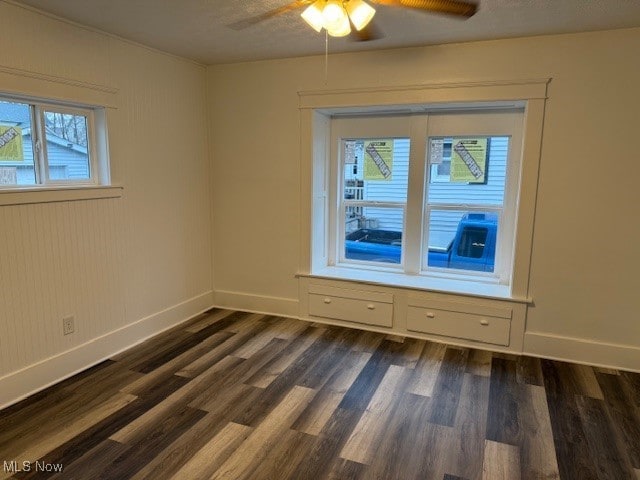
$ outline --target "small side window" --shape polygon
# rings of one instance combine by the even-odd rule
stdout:
[[[0,188],[6,188],[42,185],[63,186],[97,184],[102,183],[98,173],[109,161],[105,158],[98,158],[95,142],[96,135],[95,108],[53,104],[27,99],[0,98]]]

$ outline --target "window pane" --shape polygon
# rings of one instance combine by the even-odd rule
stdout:
[[[426,262],[429,267],[493,272],[495,265],[495,253],[498,223],[498,215],[493,212],[471,212],[433,209],[430,213],[427,245],[428,245]]]
[[[429,149],[430,178],[428,192],[428,200],[429,204],[447,203],[477,205],[503,205],[504,197],[509,137],[473,137],[430,137],[428,145]]]
[[[399,208],[369,207],[359,207],[358,216],[345,217],[345,233],[346,231],[344,259],[400,264],[402,257],[402,242],[404,215],[403,209]]]
[[[88,129],[86,116],[54,111],[44,111],[49,173],[49,179],[54,180],[85,180],[90,179],[90,164],[88,150]]]
[[[344,189],[344,199],[351,200],[406,202],[407,194],[409,155],[409,138],[394,138],[392,139],[353,139],[343,141]]]
[[[28,104],[0,100],[0,186],[13,185],[32,185],[36,183],[31,132],[31,110]]]

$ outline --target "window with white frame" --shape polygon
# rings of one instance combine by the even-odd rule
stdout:
[[[0,188],[8,188],[38,186],[71,186],[107,184],[105,169],[106,158],[99,158],[99,150],[96,146],[96,137],[97,129],[105,129],[104,114],[103,109],[37,100],[26,97],[0,96]]]
[[[328,264],[348,268],[487,282],[508,285],[511,281],[520,172],[521,135],[523,110],[513,109],[502,111],[440,111],[421,114],[337,117],[331,119],[330,205],[337,206],[329,211],[327,230],[329,241]]]

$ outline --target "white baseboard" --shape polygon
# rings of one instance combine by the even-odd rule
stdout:
[[[144,318],[78,346],[0,378],[0,409],[4,408],[107,359],[146,340],[207,310],[213,306],[214,293],[210,291]]]
[[[299,303],[297,299],[248,294],[239,292],[216,290],[214,296],[214,303],[216,307],[228,309],[245,311],[266,314],[291,317],[297,318],[299,314]]]
[[[526,332],[524,340],[524,354],[538,357],[616,369],[640,372],[640,347],[620,344],[603,343],[574,337],[566,337],[534,332]]]
[[[228,291],[210,291],[144,318],[74,348],[51,357],[0,378],[0,410],[103,361],[201,313],[215,306],[222,308],[299,318],[299,305],[297,299],[264,296]],[[526,332],[524,340],[524,354],[533,356],[618,369],[640,372],[640,347],[626,345],[602,343],[579,338],[558,336],[535,332]]]

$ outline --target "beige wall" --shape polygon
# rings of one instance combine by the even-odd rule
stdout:
[[[63,83],[51,82],[51,91],[74,82],[103,85],[119,89],[113,100],[117,108],[108,110],[112,182],[124,186],[122,198],[0,207],[0,405],[138,341],[211,305],[212,295],[210,183],[206,121],[206,87],[204,67],[60,21],[10,3],[0,2],[0,68],[12,78],[17,70],[58,78]],[[75,315],[76,334],[62,336],[62,316]],[[25,76],[24,93],[29,93],[30,80]],[[0,92],[9,87],[0,80]]]
[[[552,77],[545,118],[530,285],[534,305],[529,309],[525,349],[531,353],[589,361],[593,345],[604,346],[597,363],[616,363],[616,355],[639,355],[640,324],[637,320],[640,229],[637,210],[640,162],[633,146],[638,128],[640,65],[632,60],[640,48],[640,28],[605,32],[540,37],[330,56],[328,81],[325,85],[323,57],[314,57],[208,67],[208,83],[213,177],[215,289],[217,302],[247,308],[265,305],[287,312],[298,297],[295,275],[299,262],[299,136],[297,91],[305,90],[522,79]],[[577,353],[563,352],[564,348],[575,348]]]

